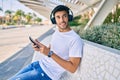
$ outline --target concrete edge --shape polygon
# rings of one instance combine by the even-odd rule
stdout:
[[[116,54],[120,55],[120,50],[119,50],[109,47],[96,43],[90,41],[84,40],[83,39],[84,42],[91,45],[105,50]]]

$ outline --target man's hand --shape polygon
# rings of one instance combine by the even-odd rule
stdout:
[[[37,45],[34,45],[33,43],[32,47],[33,47],[35,51],[40,51],[40,53],[42,53],[47,56],[50,50],[51,49],[41,43],[36,39],[35,42]],[[39,48],[37,46],[38,44]]]

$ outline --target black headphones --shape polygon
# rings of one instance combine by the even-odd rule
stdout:
[[[56,21],[54,16],[57,11],[63,11],[63,10],[67,12],[68,14],[68,20],[71,21],[73,20],[73,13],[70,8],[67,7],[63,5],[58,5],[58,6],[54,8],[52,12],[51,11],[50,19],[53,24],[56,24]]]

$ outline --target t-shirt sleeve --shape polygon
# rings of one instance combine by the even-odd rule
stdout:
[[[76,39],[72,41],[70,46],[69,47],[69,57],[82,57],[83,55],[83,42],[81,38],[76,38]]]

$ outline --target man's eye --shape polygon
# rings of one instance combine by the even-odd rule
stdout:
[[[67,17],[67,15],[62,16],[65,17]]]
[[[67,15],[64,16],[67,17]]]

